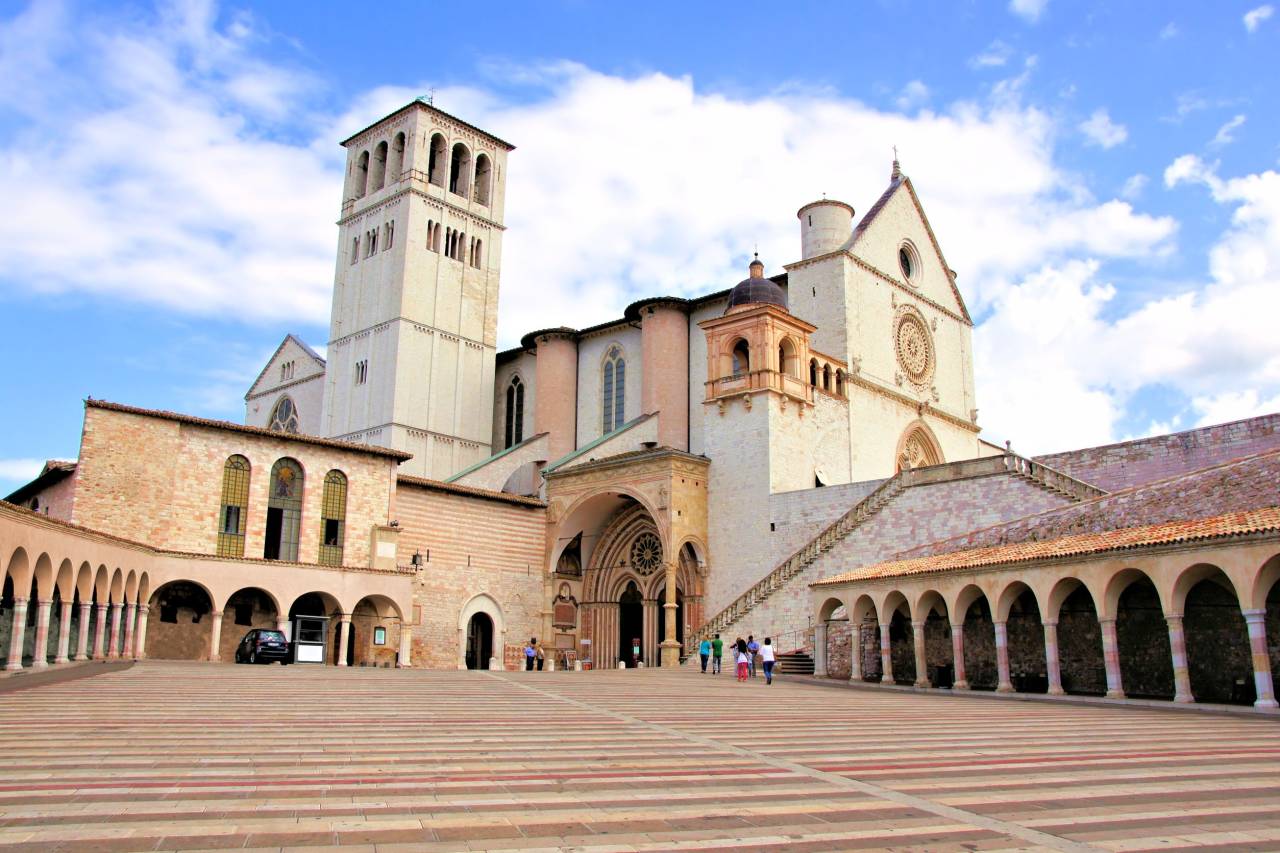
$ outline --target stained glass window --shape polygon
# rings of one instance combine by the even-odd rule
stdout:
[[[602,399],[603,432],[608,433],[622,426],[625,421],[625,360],[621,348],[615,345],[607,351],[603,368]]]
[[[219,556],[242,557],[244,553],[245,511],[247,506],[250,470],[250,463],[244,456],[234,455],[225,460],[223,480],[220,517],[216,552]]]
[[[347,499],[347,479],[341,471],[331,470],[325,477],[322,500],[321,539],[318,562],[323,565],[338,566],[342,565],[345,528],[345,515]]]
[[[269,426],[271,430],[280,431],[288,433],[297,433],[299,429],[299,415],[296,407],[290,397],[284,396],[278,402],[272,414]]]

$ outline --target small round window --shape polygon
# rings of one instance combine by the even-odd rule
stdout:
[[[901,270],[905,279],[909,281],[913,280],[918,270],[918,266],[917,256],[912,245],[908,241],[900,246],[898,257]]]

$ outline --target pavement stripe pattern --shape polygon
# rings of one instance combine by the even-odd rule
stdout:
[[[689,672],[469,673],[145,662],[129,669],[2,695],[0,706],[0,850],[174,850],[242,848],[291,851],[333,846],[370,851],[514,849],[646,850],[1063,849],[1280,849],[1280,726],[1274,720],[1125,708],[991,701],[870,690],[836,690],[782,680],[771,687]]]

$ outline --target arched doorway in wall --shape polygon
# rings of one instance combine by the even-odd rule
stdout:
[[[619,659],[629,667],[634,667],[645,658],[644,639],[644,606],[642,594],[634,581],[629,581],[618,599],[618,639]]]
[[[466,635],[465,665],[468,670],[488,670],[490,666],[490,660],[493,655],[493,641],[494,627],[492,619],[485,612],[477,612],[469,619]]]
[[[213,601],[205,588],[193,582],[180,580],[164,584],[151,595],[149,602],[150,615],[146,637],[146,654],[148,658],[176,660],[208,660],[211,650]]]
[[[338,661],[339,643],[338,638],[339,620],[341,609],[338,600],[328,593],[315,591],[304,594],[295,599],[289,610],[290,637],[294,642],[299,638],[294,636],[293,629],[296,617],[305,616],[327,617],[328,621],[326,625],[324,637],[323,662],[328,665],[335,665]],[[350,644],[348,644],[348,665],[350,662]]]
[[[279,610],[273,596],[260,588],[245,587],[232,594],[223,608],[220,648],[220,660],[233,661],[237,647],[246,634],[254,628],[275,629],[279,620]]]

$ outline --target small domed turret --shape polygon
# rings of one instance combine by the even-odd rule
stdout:
[[[774,282],[764,277],[764,266],[757,254],[749,266],[749,277],[740,282],[731,290],[726,313],[736,307],[752,304],[774,304],[786,309],[788,305],[786,295],[782,288]]]

